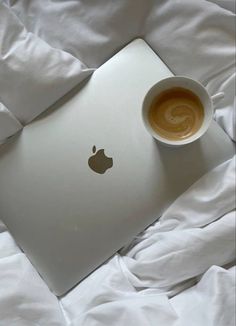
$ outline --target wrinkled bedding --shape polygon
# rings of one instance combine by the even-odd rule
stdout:
[[[126,247],[63,297],[58,298],[53,295],[24,254],[19,249],[4,225],[0,222],[0,326],[56,325],[115,326],[129,325],[194,326],[235,326],[235,162],[234,158],[217,167],[204,176],[174,202],[154,225],[138,236]],[[27,1],[0,0],[0,142],[14,134],[85,78],[116,52],[136,37],[143,37],[175,74],[190,76],[202,82],[212,95],[218,92],[224,92],[224,97],[215,104],[215,119],[232,140],[236,140],[235,127],[235,0],[198,0],[134,1],[128,0],[107,1],[41,0]]]

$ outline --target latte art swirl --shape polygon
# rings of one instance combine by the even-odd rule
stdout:
[[[172,89],[165,91],[158,96],[153,102],[150,109],[148,118],[151,125],[153,129],[163,137],[172,140],[181,140],[191,136],[201,127],[203,120],[204,114],[204,110],[201,102],[197,96],[190,91],[182,88],[172,88]]]

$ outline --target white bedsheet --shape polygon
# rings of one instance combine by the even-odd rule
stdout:
[[[3,224],[0,224],[0,326],[52,325],[119,326],[127,325],[196,326],[235,326],[235,282],[235,158],[221,165],[203,177],[171,205],[158,222],[139,236],[126,248],[97,270],[62,298],[56,298],[49,290],[25,256],[19,249]],[[235,140],[234,98],[235,94],[235,59],[234,0],[194,1],[186,0],[144,1],[119,0],[61,1],[57,0],[11,1],[0,1],[0,141],[13,134],[88,75],[113,54],[137,36],[143,37],[166,63],[174,73],[185,75],[198,79],[206,86],[212,95],[223,90],[225,98],[216,104],[215,118],[231,138]]]

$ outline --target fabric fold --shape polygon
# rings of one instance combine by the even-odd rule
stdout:
[[[0,77],[0,97],[3,103],[16,117],[23,125],[28,123],[60,98],[93,72],[93,69],[88,69],[82,62],[66,52],[52,47],[35,35],[26,31],[24,26],[15,15],[10,8],[3,3],[0,3]]]
[[[22,125],[10,111],[1,103],[0,104],[0,144],[7,138],[13,135],[24,127]]]

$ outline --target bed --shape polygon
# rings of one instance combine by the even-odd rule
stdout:
[[[24,254],[18,247],[4,225],[0,222],[0,326],[56,325],[115,326],[129,325],[194,326],[235,326],[235,157],[203,176],[175,201],[165,212],[158,221],[138,236],[128,245],[63,297],[54,296]],[[232,140],[236,141],[235,130],[235,4],[233,0],[198,0],[134,1],[128,0],[107,1],[43,0],[25,1],[1,0],[0,5],[0,142],[13,135],[89,75],[98,67],[128,43],[137,37],[143,37],[175,74],[188,76],[200,81],[212,95],[223,91],[224,97],[215,104],[215,119]]]

